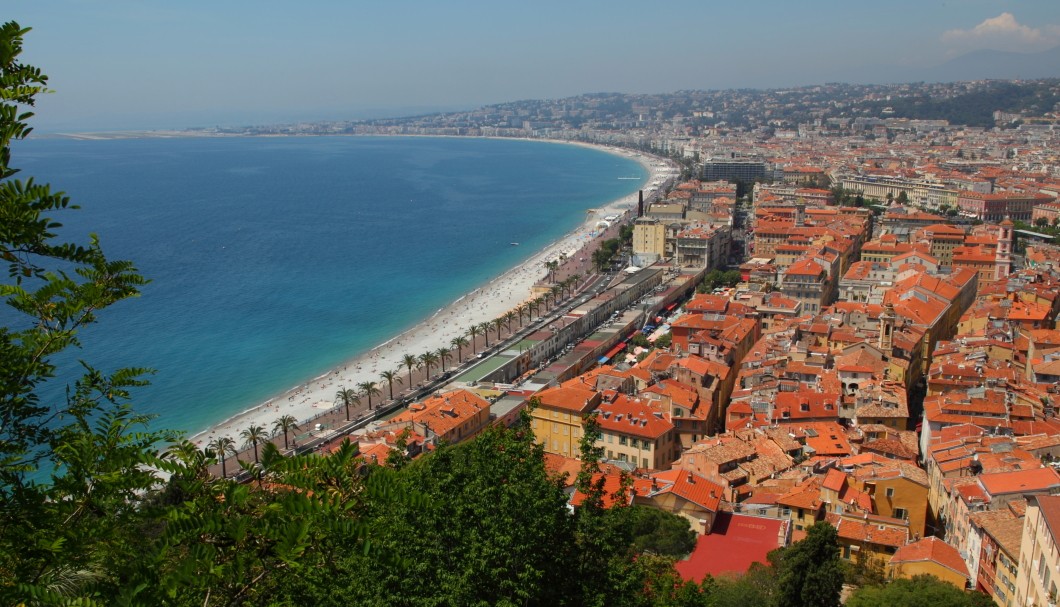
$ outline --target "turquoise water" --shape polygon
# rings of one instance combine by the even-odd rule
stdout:
[[[66,193],[83,209],[57,215],[65,235],[79,238],[94,230],[111,258],[131,259],[151,281],[140,298],[118,303],[103,314],[100,323],[83,334],[84,351],[77,354],[98,367],[144,366],[157,369],[150,386],[136,392],[137,410],[158,414],[160,426],[196,432],[322,373],[402,332],[467,292],[488,281],[579,225],[588,210],[633,192],[647,179],[646,171],[631,159],[581,147],[524,141],[475,139],[306,137],[302,138],[137,139],[84,141],[30,140],[15,145],[12,165]],[[636,175],[641,181],[617,179]]]

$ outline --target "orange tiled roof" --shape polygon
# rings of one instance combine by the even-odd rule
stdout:
[[[930,561],[941,565],[963,576],[968,577],[968,569],[958,550],[937,537],[927,537],[901,547],[895,552],[890,561],[891,564]]]

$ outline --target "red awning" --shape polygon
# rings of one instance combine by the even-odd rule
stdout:
[[[614,356],[620,352],[625,348],[626,344],[624,342],[615,346],[605,354],[605,357],[609,359]]]
[[[675,308],[676,308],[678,304],[677,302],[674,302],[665,307],[666,312],[667,311],[671,311]]]

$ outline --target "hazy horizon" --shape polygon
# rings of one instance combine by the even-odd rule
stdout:
[[[41,97],[32,124],[41,132],[230,126],[324,120],[346,120],[458,110],[523,99],[556,99],[594,92],[661,93],[692,89],[777,88],[850,80],[849,74],[883,74],[887,68],[920,69],[936,66],[966,53],[986,49],[1032,54],[1060,45],[1060,3],[994,0],[896,1],[882,5],[855,3],[758,1],[720,5],[680,0],[652,9],[626,1],[603,3],[541,3],[517,8],[473,0],[434,4],[411,2],[373,3],[323,1],[295,8],[275,1],[214,3],[191,0],[174,5],[126,0],[103,3],[91,0],[11,0],[7,18],[33,30],[25,36],[23,59],[48,73],[54,93]]]

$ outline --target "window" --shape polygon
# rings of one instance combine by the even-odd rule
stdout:
[[[623,446],[625,446],[628,444],[627,437],[623,436],[619,436],[619,444]]]
[[[646,469],[649,468],[648,458],[642,458],[642,467]]]
[[[895,508],[893,512],[894,518],[904,519],[908,519],[908,513],[906,509],[902,508]]]
[[[890,498],[894,496],[894,489],[893,487],[890,487],[886,488],[885,493],[886,497]]]

